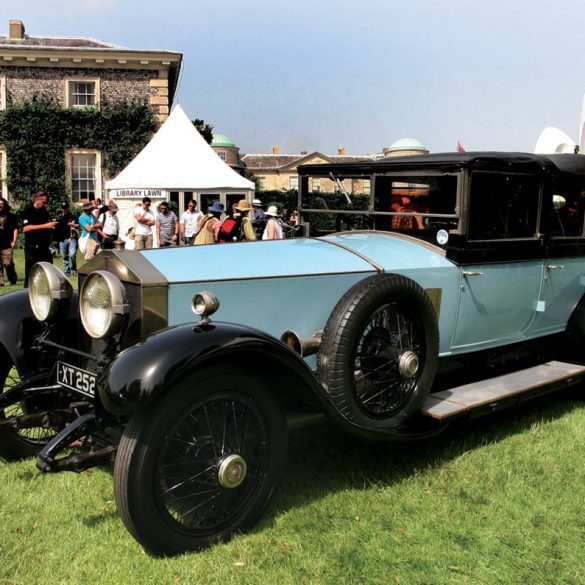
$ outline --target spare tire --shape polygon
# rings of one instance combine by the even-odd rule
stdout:
[[[318,361],[318,371],[320,379],[339,411],[348,419],[362,426],[372,428],[391,428],[399,425],[419,410],[432,385],[438,360],[439,338],[436,312],[425,290],[411,279],[395,274],[379,274],[360,281],[347,291],[337,304],[326,325]]]

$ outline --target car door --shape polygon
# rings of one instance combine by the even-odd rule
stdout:
[[[517,173],[483,171],[471,173],[470,193],[467,203],[467,235],[466,252],[460,268],[459,303],[451,347],[454,352],[474,350],[510,343],[522,339],[533,324],[538,310],[543,276],[543,243],[537,231],[541,183],[537,175]]]

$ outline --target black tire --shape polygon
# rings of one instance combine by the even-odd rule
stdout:
[[[318,361],[319,376],[335,405],[345,417],[361,426],[372,428],[393,428],[403,423],[419,410],[432,385],[438,360],[439,337],[436,313],[426,292],[414,281],[400,275],[384,274],[370,277],[357,283],[339,300],[326,325]]]
[[[227,539],[232,535],[253,525],[262,513],[273,491],[285,461],[287,434],[286,423],[281,409],[263,384],[242,370],[228,366],[210,368],[196,374],[173,389],[160,401],[148,409],[134,414],[126,427],[118,449],[114,471],[115,497],[122,520],[133,536],[152,554],[165,556],[200,549]],[[228,486],[231,476],[237,483],[242,467],[240,456],[247,466],[242,482],[234,488]]]
[[[4,426],[0,426],[0,457],[9,460],[22,459],[35,456],[56,434],[52,428],[37,427],[19,430]],[[5,349],[0,347],[0,386],[2,394],[7,392],[20,381],[20,374]],[[30,405],[23,401],[7,407],[0,411],[0,420],[26,413],[32,410]]]

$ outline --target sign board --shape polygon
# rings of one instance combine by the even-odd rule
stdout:
[[[110,198],[118,199],[125,198],[137,198],[142,199],[143,197],[168,199],[168,191],[161,189],[115,189],[109,190],[108,194]]]

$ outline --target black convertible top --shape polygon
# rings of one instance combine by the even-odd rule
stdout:
[[[436,153],[425,155],[389,157],[373,161],[369,160],[347,163],[316,164],[302,165],[298,167],[298,175],[303,176],[327,176],[331,173],[336,174],[355,174],[360,175],[415,170],[430,169],[441,172],[453,172],[466,168],[472,169],[501,170],[556,175],[562,174],[581,175],[585,176],[585,156],[577,154],[554,154],[548,155],[514,152],[493,152],[440,153]]]

